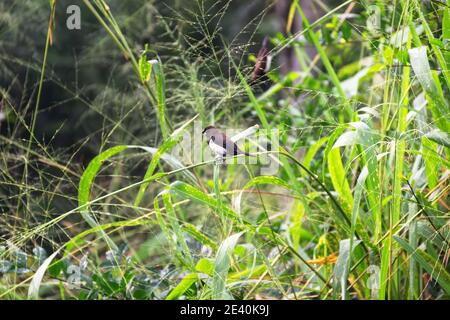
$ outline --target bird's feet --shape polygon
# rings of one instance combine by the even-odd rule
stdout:
[[[218,154],[215,158],[215,164],[218,165],[222,165],[224,163],[224,159],[223,156],[219,155]]]

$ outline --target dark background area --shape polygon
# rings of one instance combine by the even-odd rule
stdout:
[[[66,26],[66,8],[74,1],[59,0],[56,6],[56,22],[53,32],[53,42],[49,50],[44,82],[35,131],[36,137],[45,145],[71,155],[83,144],[82,152],[77,154],[84,162],[96,154],[101,146],[103,133],[121,121],[114,137],[124,143],[158,144],[159,136],[155,125],[153,108],[139,86],[130,64],[122,55],[108,35],[81,1],[78,5],[81,9],[81,30],[68,30]],[[262,38],[265,34],[273,36],[278,32],[283,31],[290,1],[257,1],[110,1],[110,6],[130,45],[137,55],[147,42],[151,49],[157,52],[163,62],[170,61],[172,66],[176,64],[181,52],[189,52],[193,63],[202,56],[207,58],[214,54],[212,47],[219,52],[223,47],[223,41],[236,49],[235,55],[251,68],[248,54],[257,52]],[[35,106],[50,9],[49,1],[34,1],[22,2],[7,0],[0,3],[0,85],[2,92],[14,106],[16,114],[9,109],[6,103],[2,103],[6,119],[0,123],[0,134],[28,139],[30,135],[23,126],[17,126],[17,117],[22,117],[28,125]],[[294,53],[287,51],[280,55],[281,72],[298,68],[290,57]],[[208,65],[202,74],[202,81],[208,81],[227,64],[225,60],[223,65]],[[176,91],[180,86],[175,73],[173,78],[168,69],[167,84],[169,97],[172,86]],[[312,7],[309,1],[304,3],[305,11],[313,21],[322,8]],[[212,43],[195,46],[205,39],[205,34],[213,34],[219,30],[221,36],[211,36]],[[297,18],[293,28],[301,28]],[[133,115],[122,118],[132,108]],[[228,78],[227,69],[223,68],[222,73]],[[141,125],[135,125],[137,121],[142,121]],[[177,112],[182,118],[184,112]]]

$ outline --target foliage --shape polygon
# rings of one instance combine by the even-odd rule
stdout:
[[[185,9],[179,0],[162,7],[156,1],[133,1],[133,5],[124,5],[122,1],[83,0],[83,32],[64,30],[65,2],[2,2],[0,5],[0,299],[449,299],[450,293],[449,242],[450,1],[401,0],[390,4],[382,1],[321,1],[322,16],[314,21],[305,12],[303,1],[290,1],[283,32],[275,32],[269,19],[277,19],[272,6],[251,6],[244,25],[233,36],[228,29],[244,5],[237,1],[190,1]],[[261,135],[271,136],[264,129],[278,129],[280,150],[257,150],[260,155],[276,157],[280,166],[275,174],[261,174],[262,163],[220,165],[212,160],[194,162],[176,154],[177,147],[183,147],[184,135],[194,131],[194,119],[204,126],[214,122],[222,127],[247,128],[259,123]],[[269,30],[273,64],[265,82],[255,85],[248,84],[254,55],[264,30]],[[283,71],[286,51],[300,68]],[[62,48],[73,40],[75,59]],[[299,30],[294,29],[294,19],[302,18]],[[253,20],[247,17],[253,10],[259,10]]]

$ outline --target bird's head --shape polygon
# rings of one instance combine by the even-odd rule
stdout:
[[[220,131],[215,127],[211,125],[210,125],[206,127],[205,127],[202,133],[206,138],[209,141],[211,138],[213,136],[218,132]]]

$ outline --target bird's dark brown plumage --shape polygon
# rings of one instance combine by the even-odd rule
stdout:
[[[202,132],[207,138],[209,144],[212,143],[224,149],[224,153],[220,156],[234,155],[245,154],[243,155],[251,156],[250,154],[239,149],[239,147],[221,131],[213,126],[207,126]]]
[[[262,45],[258,53],[256,58],[256,62],[250,79],[249,84],[252,85],[256,83],[263,78],[266,72],[267,65],[268,61],[269,52],[268,43],[268,37],[266,36],[263,40]]]

